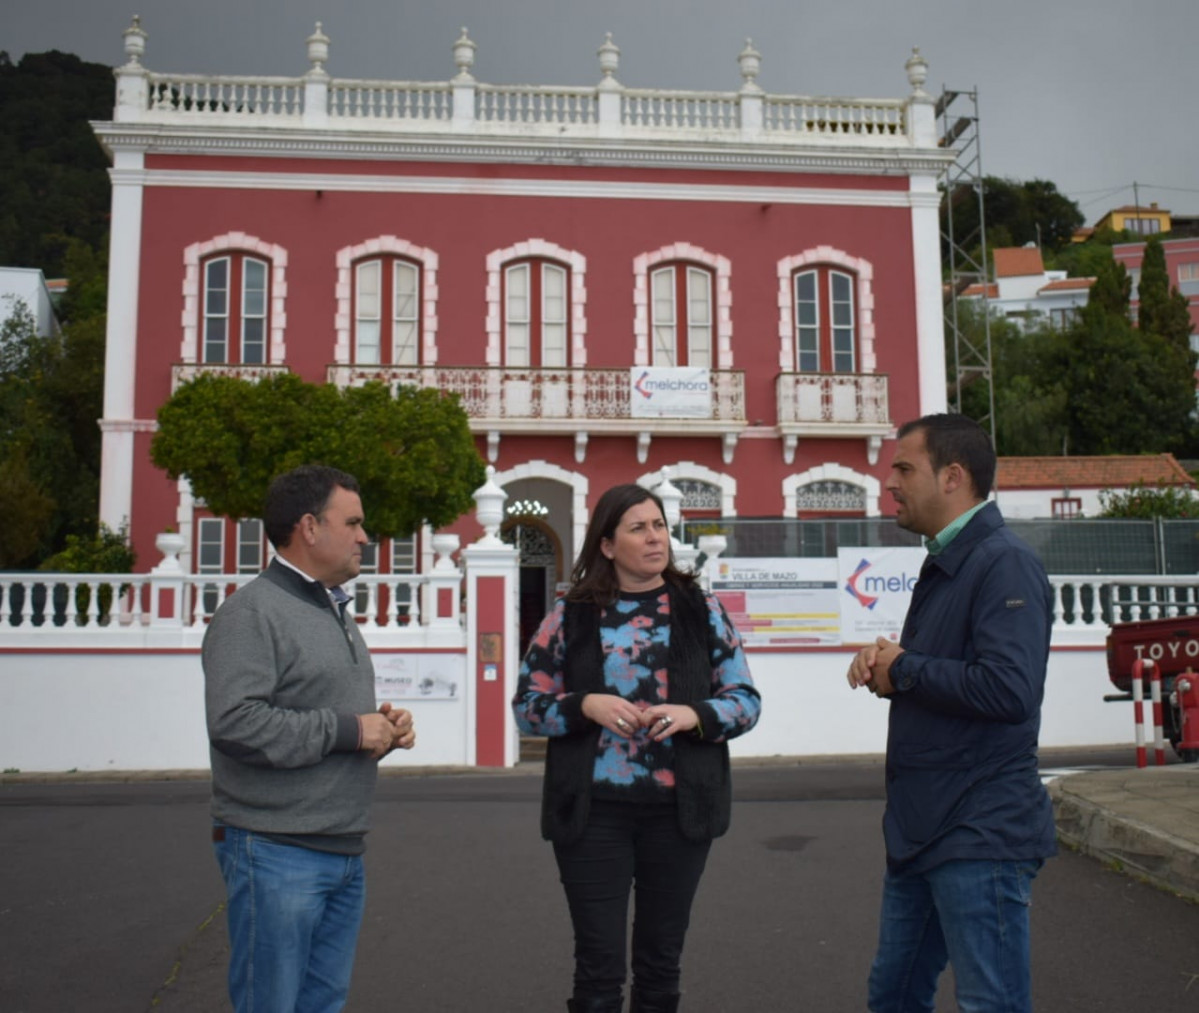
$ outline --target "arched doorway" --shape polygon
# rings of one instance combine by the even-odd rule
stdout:
[[[503,541],[517,548],[520,562],[518,603],[519,621],[519,652],[522,657],[552,603],[555,588],[563,579],[561,546],[557,534],[549,524],[535,513],[511,515],[500,528],[500,536]]]

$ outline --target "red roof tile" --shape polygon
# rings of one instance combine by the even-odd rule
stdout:
[[[1044,292],[1076,290],[1088,289],[1094,285],[1096,278],[1069,278],[1052,281],[1043,286],[1039,291]]]
[[[1195,486],[1194,481],[1171,454],[1128,455],[1057,457],[999,457],[996,484],[999,489],[1078,488],[1126,488],[1140,481],[1148,485]]]
[[[993,251],[994,274],[996,278],[1044,275],[1044,269],[1040,251],[1037,247],[1017,247],[1015,248],[998,248]]]

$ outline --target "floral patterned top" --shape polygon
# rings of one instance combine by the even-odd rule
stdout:
[[[644,710],[667,701],[667,661],[671,634],[669,594],[665,586],[647,592],[622,593],[612,605],[601,610],[600,625],[605,685]],[[522,664],[513,708],[517,724],[523,734],[558,736],[579,732],[591,723],[577,707],[562,707],[568,695],[564,686],[564,601],[559,598],[531,642]],[[712,631],[712,697],[699,706],[703,739],[716,742],[735,737],[753,728],[760,714],[760,697],[752,681],[739,635],[716,597],[704,594]],[[604,729],[599,737],[594,772],[593,797],[644,801],[669,800],[674,786],[674,752],[670,738],[654,743],[645,727],[626,739]]]

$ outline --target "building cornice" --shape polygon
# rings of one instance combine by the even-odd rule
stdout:
[[[644,141],[552,138],[548,139],[423,134],[405,135],[343,131],[248,128],[201,129],[196,126],[105,122],[91,123],[106,150],[136,150],[148,154],[458,163],[521,164],[548,166],[730,170],[885,176],[940,175],[955,157],[951,150],[914,148],[904,137],[877,138],[867,147],[843,144],[832,138],[807,137],[802,144],[759,140],[752,143],[706,138]]]
[[[628,200],[716,201],[744,203],[907,208],[939,205],[938,195],[912,191],[839,188],[632,182],[570,179],[518,178],[493,179],[449,176],[389,176],[354,174],[247,171],[162,170],[113,170],[109,172],[114,185],[152,187],[252,190],[471,195],[546,198],[582,198]]]

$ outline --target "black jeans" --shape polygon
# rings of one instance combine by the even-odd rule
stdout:
[[[626,941],[630,887],[636,882],[632,962],[634,986],[649,992],[678,993],[681,956],[693,899],[710,849],[710,841],[694,842],[682,837],[674,804],[638,804],[593,800],[586,829],[577,843],[553,846],[567,897],[575,934],[574,998],[614,999],[621,994],[626,975]]]

